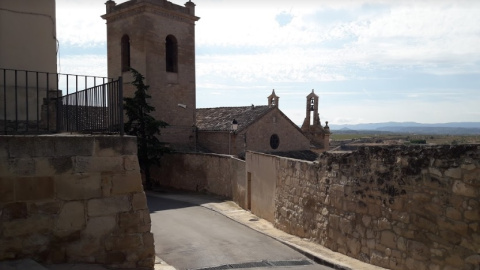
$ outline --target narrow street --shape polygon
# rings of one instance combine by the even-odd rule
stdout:
[[[184,201],[173,200],[168,198],[147,196],[152,222],[152,232],[154,233],[156,254],[169,264],[180,270],[187,269],[260,269],[295,269],[308,270],[312,269],[325,270],[333,269],[312,262],[303,255],[270,237],[264,235],[232,220],[218,213],[200,206]]]

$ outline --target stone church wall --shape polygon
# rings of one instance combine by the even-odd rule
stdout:
[[[246,189],[245,184],[245,162],[241,160],[229,156],[217,154],[174,154],[166,154],[162,157],[161,166],[152,170],[152,176],[157,184],[178,189],[211,193],[232,199],[243,208],[245,204]]]
[[[121,268],[143,268],[152,269],[154,262],[154,240],[150,230],[150,216],[143,190],[136,151],[136,142],[134,137],[102,136],[0,136],[0,260],[31,258],[40,262],[51,263],[75,262],[82,263],[98,263]]]
[[[333,250],[372,264],[393,269],[478,269],[480,262],[480,146],[455,146],[413,147],[367,147],[355,152],[344,154],[324,153],[318,162],[308,162],[277,157],[271,164],[275,167],[273,176],[276,184],[275,196],[274,225],[287,233],[310,239]],[[272,159],[272,156],[253,153],[259,161]],[[251,166],[247,166],[249,173],[258,174]],[[258,181],[272,181],[269,179],[258,179]],[[256,191],[252,189],[252,201]]]
[[[304,136],[300,130],[296,128],[294,124],[284,115],[278,110],[273,110],[271,111],[249,127],[247,133],[246,146],[247,150],[251,150],[260,152],[291,151],[306,150],[310,149],[310,142],[308,138]],[[276,134],[279,138],[279,143],[278,148],[273,149],[270,144],[270,139],[273,134]],[[239,143],[243,144],[243,140],[238,140]]]
[[[228,154],[240,156],[244,156],[247,149],[248,150],[262,152],[310,150],[310,142],[292,122],[278,110],[272,110],[246,128],[235,133],[227,131],[198,131],[198,139],[197,144],[215,153]],[[279,143],[278,148],[273,149],[270,144],[270,138],[275,133],[279,138]]]

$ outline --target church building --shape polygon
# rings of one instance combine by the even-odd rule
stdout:
[[[310,141],[302,132],[300,128],[291,121],[279,108],[279,99],[274,90],[268,98],[268,105],[261,106],[229,107],[197,109],[198,144],[212,152],[232,155],[243,156],[246,150],[250,150],[269,153],[280,152],[305,151],[310,149]]]
[[[318,114],[318,96],[313,96],[312,103],[307,96],[307,117],[301,129],[288,118],[279,108],[279,99],[274,90],[268,98],[268,105],[262,106],[229,107],[196,109],[195,57],[195,24],[199,19],[195,14],[195,4],[189,0],[182,6],[174,4],[166,0],[131,0],[117,5],[114,1],[110,0],[106,2],[106,14],[101,17],[106,20],[107,32],[108,76],[112,78],[123,77],[124,96],[133,96],[136,89],[131,85],[132,77],[129,69],[134,68],[145,77],[145,83],[149,85],[150,103],[156,110],[151,114],[157,119],[167,122],[169,126],[161,131],[160,140],[167,143],[174,149],[180,151],[204,150],[210,152],[235,155],[242,155],[247,150],[266,152],[284,152],[310,150],[312,143],[317,148],[328,149],[328,125],[325,129],[320,126]],[[313,108],[313,125],[305,125],[310,122],[310,107]]]

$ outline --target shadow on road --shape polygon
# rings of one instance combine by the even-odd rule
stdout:
[[[226,200],[217,196],[208,195],[204,194],[185,191],[174,190],[168,189],[154,189],[156,190],[147,193],[147,202],[150,212],[153,213],[159,211],[173,210],[178,209],[191,207],[195,206],[199,206],[203,204],[215,202],[222,202]]]

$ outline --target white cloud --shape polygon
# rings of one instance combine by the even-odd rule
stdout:
[[[331,124],[388,121],[411,121],[434,122],[459,121],[478,121],[480,97],[474,91],[468,96],[454,97],[457,92],[470,90],[475,82],[464,88],[459,80],[445,83],[457,84],[459,90],[451,91],[452,95],[427,86],[433,81],[420,81],[426,89],[410,89],[411,82],[398,85],[401,80],[414,80],[403,74],[425,73],[449,76],[480,73],[480,2],[468,0],[430,0],[416,1],[358,0],[299,0],[294,2],[285,0],[269,1],[248,0],[238,1],[216,0],[193,0],[196,4],[196,14],[202,18],[196,24],[197,98],[199,107],[242,105],[253,103],[264,104],[271,88],[286,89],[280,101],[282,110],[296,123],[302,123],[304,118],[304,98],[313,88],[317,89],[322,101],[320,114],[322,121],[329,120]],[[61,48],[72,46],[87,48],[106,44],[106,23],[100,17],[105,11],[104,1],[92,0],[57,0],[57,33]],[[106,75],[106,55],[85,55],[76,57],[65,55],[60,62],[62,71],[77,74]],[[381,93],[364,86],[354,85],[360,81],[375,81],[376,86],[385,90]],[[284,24],[279,24],[278,15],[288,14]],[[345,89],[328,87],[343,83]],[[172,0],[182,6],[186,0]],[[393,96],[404,98],[397,101]],[[249,95],[241,94],[248,90]]]
[[[107,60],[105,55],[77,55],[75,56],[67,56],[62,58],[59,67],[59,73],[65,73],[82,75],[86,75],[107,77]]]
[[[56,0],[57,36],[61,46],[74,45],[84,47],[95,46],[99,44],[105,44],[106,40],[106,30],[105,21],[100,16],[105,13],[105,6],[101,1],[95,0],[84,0],[80,1],[68,0]]]
[[[292,7],[287,12],[293,16],[291,23],[281,27],[274,18],[289,8],[281,0],[279,5],[263,5],[259,8],[251,9],[246,17],[243,12],[236,10],[241,7],[225,4],[211,10],[209,5],[199,6],[197,10],[202,18],[197,24],[197,46],[244,47],[252,51],[259,50],[278,51],[276,58],[281,53],[283,61],[294,67],[297,62],[313,58],[310,65],[320,65],[325,64],[329,66],[348,65],[360,65],[370,63],[383,66],[396,65],[424,66],[441,65],[457,65],[455,73],[467,63],[477,63],[480,59],[480,16],[480,3],[447,1],[407,2],[368,1],[371,3],[381,3],[384,8],[377,11],[368,12],[360,9],[365,2],[342,1],[338,4],[330,4],[334,1],[315,4],[309,1],[300,1],[299,8]],[[353,14],[352,18],[325,24],[320,20],[321,12],[330,8],[342,9]],[[299,53],[307,56],[303,59],[298,57]],[[310,9],[302,9],[308,4]],[[243,2],[242,8],[249,4]]]

